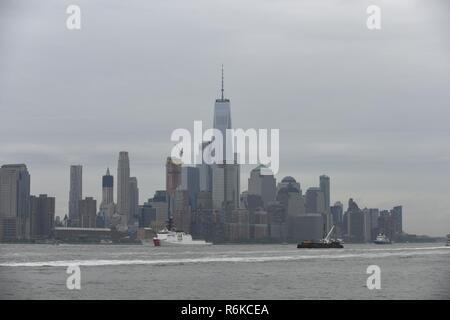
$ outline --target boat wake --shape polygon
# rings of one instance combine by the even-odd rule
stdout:
[[[213,263],[221,262],[226,263],[239,263],[296,261],[316,259],[355,259],[364,258],[369,259],[373,258],[394,257],[409,257],[425,255],[450,255],[450,250],[443,247],[429,248],[430,250],[426,251],[421,248],[416,248],[419,250],[409,250],[395,251],[391,249],[390,252],[376,252],[354,253],[324,254],[299,254],[271,256],[241,257],[226,256],[220,257],[204,257],[194,258],[172,259],[151,259],[143,260],[139,259],[127,260],[100,259],[86,260],[72,260],[50,261],[24,262],[8,262],[0,263],[0,267],[66,267],[74,265],[90,267],[101,266],[141,265],[177,265],[190,264]]]

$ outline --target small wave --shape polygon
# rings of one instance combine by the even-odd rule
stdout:
[[[450,254],[450,250],[434,251],[402,252],[368,253],[356,254],[352,253],[342,254],[299,255],[272,256],[252,257],[234,257],[230,256],[224,257],[210,257],[196,258],[174,259],[135,260],[102,260],[98,259],[92,260],[74,260],[52,261],[24,262],[12,262],[0,263],[0,267],[65,267],[73,265],[82,266],[109,266],[132,265],[175,265],[201,263],[213,263],[220,262],[229,263],[238,262],[242,263],[265,262],[291,261],[317,259],[334,259],[357,258],[374,258],[393,257],[397,256],[402,257],[424,255],[434,255],[438,254],[443,255]]]

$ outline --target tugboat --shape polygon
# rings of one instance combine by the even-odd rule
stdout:
[[[297,245],[297,248],[344,248],[344,247],[338,238],[337,240],[331,239],[331,235],[333,232],[335,228],[334,224],[333,226],[325,238],[320,240],[319,242],[316,242],[308,240],[304,241]]]
[[[374,241],[375,244],[391,244],[391,240],[388,238],[387,237],[384,233],[380,233]]]

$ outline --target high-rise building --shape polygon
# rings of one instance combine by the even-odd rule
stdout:
[[[394,238],[398,237],[403,232],[402,215],[402,206],[395,206],[391,211],[393,226]]]
[[[212,178],[212,204],[214,209],[220,210],[224,206],[225,196],[225,171],[223,165],[215,164],[211,166]]]
[[[114,179],[110,172],[108,167],[106,174],[102,178],[102,200],[100,204],[99,212],[99,216],[103,222],[103,227],[111,227],[111,223],[116,210],[116,207],[114,203]]]
[[[212,179],[213,183],[212,188],[212,200],[214,209],[233,208],[239,208],[240,196],[240,165],[236,164],[216,164],[211,166],[212,172]]]
[[[159,190],[157,191],[156,191],[153,198],[151,202],[152,207],[156,209],[155,216],[154,227],[157,232],[161,229],[165,228],[167,226],[169,217],[167,193],[165,190]]]
[[[50,197],[41,194],[38,197],[34,196],[30,196],[31,216],[31,239],[43,239],[50,238],[53,232],[55,221],[55,197]]]
[[[129,184],[130,203],[129,216],[129,224],[133,224],[136,221],[138,221],[139,205],[139,193],[138,182],[136,177],[130,177]]]
[[[347,240],[356,243],[360,243],[364,242],[365,238],[365,217],[363,212],[353,200],[350,197],[348,207],[346,214],[346,218],[347,228],[346,227],[347,235]]]
[[[82,165],[70,165],[70,180],[69,203],[69,220],[71,226],[79,226],[79,214],[78,216],[79,210],[79,202],[82,198]]]
[[[388,210],[381,210],[379,214],[378,221],[378,232],[383,233],[390,239],[394,239],[395,237],[393,218],[391,212]]]
[[[219,164],[225,163],[225,160],[232,160],[234,156],[233,146],[233,142],[231,139],[227,139],[227,129],[232,129],[231,117],[231,113],[230,100],[225,98],[224,97],[224,83],[223,64],[222,67],[222,77],[221,98],[215,100],[214,114],[213,125],[214,129],[218,129],[222,134],[223,142],[223,157],[221,162],[219,159]],[[230,159],[227,159],[226,155],[227,149],[229,153],[228,155]]]
[[[308,188],[305,195],[306,207],[306,213],[318,213],[325,214],[325,204],[324,195],[323,191],[319,188],[315,187],[312,187]]]
[[[364,235],[364,242],[370,242],[372,239],[372,224],[371,213],[370,209],[366,208],[365,207],[362,211],[364,222],[363,221],[364,229],[363,233]]]
[[[237,161],[237,154],[234,153],[233,143],[231,139],[227,139],[227,129],[232,129],[230,101],[229,99],[224,98],[224,88],[223,65],[222,67],[222,77],[221,98],[215,100],[213,127],[221,132],[223,137],[223,161],[219,161],[211,167],[212,177],[212,197],[214,209],[220,209],[224,208],[235,209],[239,207],[240,189],[240,167]]]
[[[8,165],[3,165],[0,169],[0,240],[28,239],[30,235],[30,176],[25,164],[12,164]]]
[[[334,205],[330,207],[330,211],[332,223],[337,226],[341,226],[343,222],[343,205],[340,201],[336,201]]]
[[[117,210],[121,218],[121,224],[127,227],[130,216],[130,193],[129,189],[130,171],[130,166],[128,152],[122,151],[119,154],[117,174]]]
[[[110,175],[110,172],[108,167],[106,174],[102,177],[102,204],[110,204],[114,202],[114,197],[113,193],[114,189],[114,179],[112,175]]]
[[[153,227],[151,225],[155,222],[156,218],[156,210],[152,205],[152,199],[149,199],[149,200],[139,207],[139,228]]]
[[[257,195],[261,196],[266,208],[269,202],[275,201],[276,195],[276,180],[273,175],[261,175],[261,168],[266,168],[265,166],[261,165],[252,170],[250,174],[250,178],[248,180],[248,193]]]
[[[287,176],[283,178],[279,184],[278,182],[277,188],[277,192],[284,187],[288,187],[289,185],[297,189],[300,194],[302,194],[301,186],[300,183],[295,180],[296,179],[290,176]]]
[[[200,190],[200,182],[199,178],[200,168],[198,167],[192,167],[186,166],[182,167],[181,176],[181,184],[179,188],[188,192],[189,196],[189,204],[194,211],[197,207],[197,195]]]
[[[174,196],[177,189],[181,183],[181,169],[182,165],[181,160],[171,157],[167,157],[166,164],[166,192],[168,207],[168,212],[169,216],[173,215],[174,201]]]
[[[341,239],[344,233],[345,226],[344,228],[343,214],[344,212],[343,205],[340,201],[336,201],[334,205],[330,207],[330,216],[331,224],[335,226],[335,236]]]
[[[97,201],[91,197],[87,197],[84,199],[79,201],[79,207],[80,227],[83,228],[95,228],[96,226]]]
[[[166,161],[166,191],[168,195],[173,195],[178,187],[181,183],[181,161],[178,159],[170,157],[168,157]]]
[[[267,210],[268,214],[269,232],[270,238],[276,241],[286,242],[288,234],[287,217],[285,206],[280,202],[276,201],[269,204]]]
[[[283,187],[278,190],[277,197],[277,201],[283,205],[286,214],[287,230],[287,237],[289,241],[295,241],[299,236],[298,232],[300,231],[297,221],[299,216],[305,216],[305,199],[300,193],[295,183],[290,183]]]
[[[320,189],[322,190],[324,199],[324,210],[325,208],[324,216],[324,220],[326,227],[326,232],[331,229],[331,225],[330,206],[330,179],[329,177],[325,175],[321,175],[319,179],[320,179]]]
[[[173,222],[176,229],[183,231],[190,234],[191,224],[191,208],[189,203],[190,199],[189,194],[187,190],[177,190],[174,195],[173,200],[173,210],[172,212]]]
[[[208,151],[210,147],[211,141],[206,141],[204,142],[203,142],[201,147],[202,153],[202,161],[201,163],[197,165],[197,167],[199,171],[199,187],[200,191],[208,192],[212,192],[212,178],[211,165],[209,164],[211,159],[209,159],[210,152],[208,152]],[[207,159],[203,158],[204,153],[208,157]]]
[[[371,208],[369,209],[369,213],[371,228],[371,240],[375,240],[378,234],[378,225],[379,209],[377,208]]]

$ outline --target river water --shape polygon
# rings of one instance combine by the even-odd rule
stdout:
[[[440,243],[430,244],[355,245],[345,244],[345,249],[296,249],[296,245],[218,245],[195,247],[154,247],[150,245],[60,245],[0,244],[0,299],[450,299],[450,248]],[[68,290],[66,283],[68,277],[67,266],[79,265],[81,290]],[[366,269],[373,264],[379,267],[381,288],[369,290],[366,283],[369,276]]]

